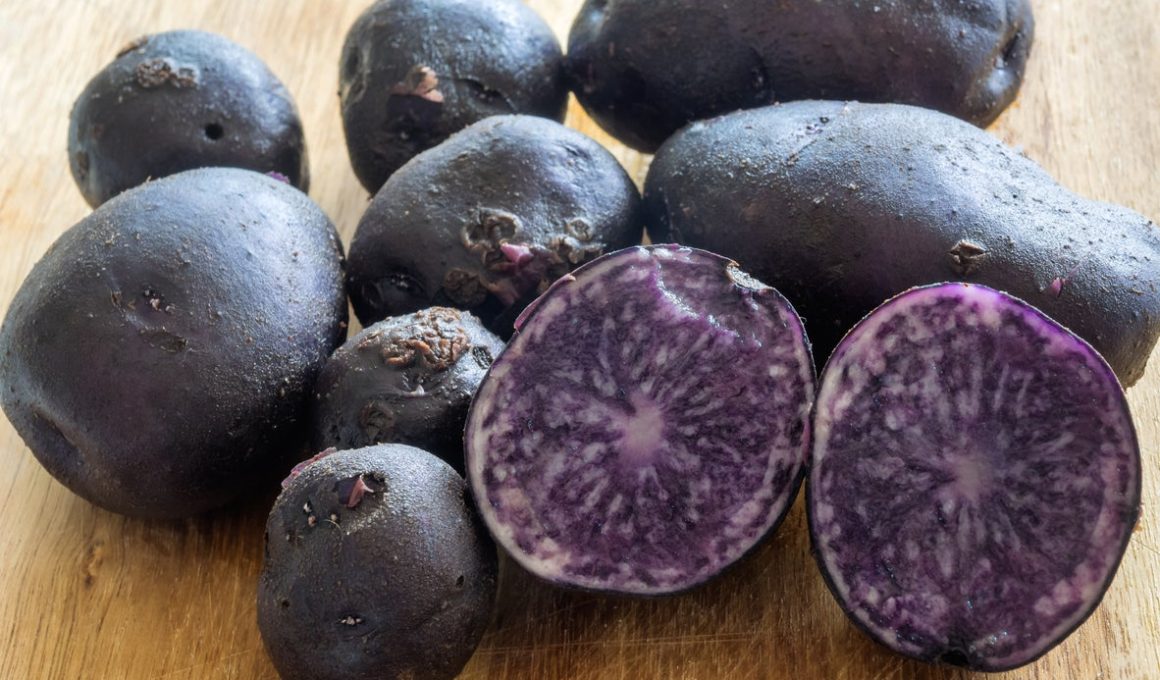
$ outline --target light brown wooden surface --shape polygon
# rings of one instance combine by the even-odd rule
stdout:
[[[83,678],[177,680],[277,678],[263,651],[255,623],[254,587],[261,560],[262,529],[272,492],[206,518],[170,523],[129,520],[98,510],[70,494],[42,470],[5,420],[0,417],[0,680]],[[258,52],[296,96],[305,121],[314,178],[312,195],[336,222],[347,242],[368,199],[347,165],[336,96],[339,50],[345,31],[369,0],[0,0],[0,307],[5,308],[24,276],[53,240],[88,212],[69,175],[65,146],[69,107],[88,79],[126,42],[142,33],[186,27],[219,31]],[[654,601],[623,601],[553,590],[508,567],[496,619],[464,677],[479,679],[600,678],[961,679],[970,674],[906,661],[877,647],[851,626],[830,597],[812,561],[800,501],[778,534],[753,557],[712,585],[680,598]],[[1160,154],[1160,0],[1036,0],[1037,40],[1022,97],[994,129],[1079,193],[1128,205],[1154,218],[1160,215],[1157,164]],[[1003,678],[1142,680],[1160,676],[1160,358],[1155,355],[1148,377],[1129,393],[1145,455],[1145,513],[1114,584],[1097,613],[1067,642],[1039,662]],[[612,143],[574,107],[569,122],[607,144],[640,180],[648,160]],[[530,0],[563,36],[580,0]]]

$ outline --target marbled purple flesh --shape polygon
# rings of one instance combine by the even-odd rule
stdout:
[[[780,294],[743,273],[729,260],[703,251],[675,246],[634,247],[600,258],[557,283],[517,322],[518,333],[484,379],[468,420],[466,442],[468,476],[486,523],[500,544],[527,570],[556,584],[596,591],[653,596],[681,591],[705,582],[739,559],[777,527],[795,495],[802,476],[815,383],[812,361],[800,319]]]
[[[818,561],[836,598],[855,622],[879,642],[904,655],[986,671],[1008,670],[1031,662],[1060,642],[1093,612],[1114,575],[1139,513],[1141,469],[1137,439],[1122,389],[1107,364],[1089,345],[1023,302],[984,286],[946,284],[915,289],[886,303],[855,328],[838,347],[822,375],[814,419],[807,508]]]

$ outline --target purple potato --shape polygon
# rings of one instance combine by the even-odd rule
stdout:
[[[312,417],[312,442],[315,452],[329,448],[354,449],[381,443],[404,443],[435,454],[462,472],[463,468],[463,431],[470,403],[486,371],[505,344],[469,313],[449,308],[432,308],[412,314],[391,318],[371,326],[349,340],[330,357],[316,383]]]
[[[495,538],[526,570],[555,584],[587,590],[634,595],[659,595],[684,591],[708,581],[748,553],[779,525],[798,490],[806,454],[808,417],[815,389],[813,364],[801,321],[780,293],[748,276],[729,260],[704,251],[673,246],[634,247],[598,259],[565,278],[529,308],[517,324],[517,334],[484,379],[469,415],[465,444],[468,477],[484,519]]]
[[[391,444],[340,452],[328,451],[294,468],[272,510],[267,523],[265,558],[258,585],[258,622],[265,646],[282,680],[449,680],[457,676],[473,654],[491,618],[497,587],[497,554],[473,507],[463,478],[437,457],[410,446]]]
[[[616,159],[593,139],[553,121],[531,116],[494,116],[466,128],[438,146],[419,155],[391,177],[374,198],[360,222],[349,250],[348,287],[354,309],[363,324],[437,305],[469,310],[501,337],[510,337],[513,321],[525,307],[559,277],[606,252],[641,243],[640,192]]]
[[[1013,101],[1021,85],[1035,30],[1029,0],[875,0],[871,2],[795,0],[734,2],[727,0],[587,0],[571,28],[567,58],[570,83],[585,110],[608,132],[639,151],[653,152],[684,124],[737,110],[803,99],[840,99],[908,103],[942,111],[986,127]]]
[[[909,291],[886,303],[853,329],[835,351],[823,373],[815,410],[807,509],[817,559],[831,591],[852,620],[877,641],[906,656],[984,671],[1003,671],[1030,663],[1067,637],[1094,611],[1112,580],[1141,509],[1141,464],[1138,445],[1124,394],[1109,366],[1089,345],[1022,301],[980,285],[944,284]]]
[[[283,182],[246,169],[210,168],[181,173],[136,187],[109,201],[62,235],[30,272],[12,302],[0,330],[0,406],[43,467],[67,487],[97,505],[129,516],[187,517],[227,503],[303,445],[311,389],[327,357],[345,339],[347,318],[341,241],[329,219],[309,197]]]
[[[125,190],[150,180],[201,167],[226,166],[276,173],[305,192],[309,184],[308,160],[301,120],[292,97],[281,82],[255,54],[220,35],[196,30],[179,30],[144,36],[132,42],[92,79],[77,100],[71,113],[68,146],[73,177],[88,203],[95,207]]]
[[[435,146],[459,130],[493,115],[528,114],[563,122],[568,96],[560,44],[548,24],[521,0],[381,0],[370,6],[350,29],[343,48],[340,91],[344,128],[352,167],[364,187],[373,194],[412,157]]]
[[[1160,232],[1149,219],[1124,207],[1084,199],[1062,187],[1039,166],[984,131],[938,112],[904,105],[806,101],[736,113],[689,126],[666,143],[651,166],[645,188],[645,218],[653,242],[675,241],[732,257],[755,276],[782,291],[802,315],[819,359],[826,358],[846,331],[885,300],[915,286],[955,280],[988,285],[1028,301],[1093,345],[1129,387],[1140,379],[1160,333]]]

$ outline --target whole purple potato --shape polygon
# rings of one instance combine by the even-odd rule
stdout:
[[[370,6],[350,28],[341,54],[340,91],[343,121],[349,154],[355,173],[364,187],[373,194],[412,157],[435,146],[459,130],[493,115],[527,114],[563,121],[569,92],[564,79],[562,50],[549,25],[521,0],[381,0]]]
[[[785,294],[805,319],[819,358],[825,357],[852,326],[883,301],[915,286],[954,280],[984,284],[1025,299],[1093,345],[1129,387],[1141,378],[1160,333],[1160,231],[1149,219],[1124,207],[1083,199],[1060,185],[1036,164],[978,128],[945,114],[910,106],[809,101],[739,112],[689,126],[664,145],[651,167],[644,192],[648,231],[655,242],[676,241],[730,256]]]
[[[282,680],[450,680],[458,675],[473,654],[491,618],[496,595],[498,566],[495,547],[475,512],[464,480],[448,465],[429,453],[409,446],[390,444],[337,452],[330,450],[296,467],[272,509],[266,527],[266,553],[258,585],[258,623],[265,646]]]
[[[473,313],[502,338],[510,336],[513,321],[523,308],[562,275],[606,252],[638,244],[642,235],[639,191],[615,157],[593,139],[553,121],[533,116],[494,116],[466,128],[438,146],[417,156],[391,177],[374,198],[360,222],[350,247],[348,288],[356,315],[366,326],[387,317],[436,306],[456,307]]]
[[[569,40],[568,69],[573,89],[584,108],[611,134],[635,149],[651,152],[686,123],[734,111],[801,99],[842,99],[913,104],[946,112],[981,126],[989,124],[1013,101],[1021,84],[1035,29],[1029,0],[876,0],[872,1],[790,0],[737,2],[725,0],[588,0],[574,22]]]
[[[463,431],[470,403],[486,371],[505,344],[467,311],[438,307],[387,319],[368,327],[350,339],[331,356],[318,377],[312,411],[311,439],[314,450],[359,448],[381,443],[403,443],[434,453],[461,472],[463,468]]]
[[[305,192],[309,185],[309,168],[302,124],[294,102],[284,85],[254,53],[220,35],[203,31],[181,30],[143,36],[127,46],[91,80],[74,105],[70,119],[68,147],[72,174],[87,202],[94,207],[129,188],[182,171],[211,166],[236,167],[277,173]]]
[[[302,446],[310,390],[326,358],[345,338],[347,317],[341,243],[328,217],[305,194],[278,180],[245,169],[211,168],[181,173],[142,185],[106,202],[59,238],[23,282],[0,328],[0,406],[39,461],[65,486],[97,505],[131,516],[186,517],[221,505],[241,494],[254,479]]]

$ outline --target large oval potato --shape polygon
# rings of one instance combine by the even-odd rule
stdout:
[[[0,327],[0,406],[39,461],[64,485],[95,504],[130,516],[185,517],[223,504],[241,493],[252,479],[301,445],[310,389],[327,356],[345,338],[347,311],[343,288],[341,243],[331,221],[308,196],[280,181],[245,169],[211,168],[180,173],[130,190],[108,201],[60,237],[24,281]]]
[[[568,70],[572,86],[583,106],[606,130],[626,144],[650,152],[686,123],[733,111],[800,99],[850,99],[913,104],[941,110],[979,125],[989,124],[1012,102],[1020,86],[1033,37],[1034,23],[1029,0],[914,0],[733,2],[722,0],[587,0],[572,28],[568,47]]]
[[[738,261],[757,277],[782,291],[803,315],[818,358],[825,358],[845,332],[881,302],[916,285],[955,280],[981,283],[1025,299],[1092,344],[1106,359],[1126,386],[1138,381],[1160,333],[1160,232],[1144,217],[1125,208],[1084,199],[1063,188],[1034,163],[976,127],[934,111],[900,105],[808,101],[742,112],[691,125],[665,144],[657,156],[646,181],[645,219],[654,242],[675,241],[721,253]]]

